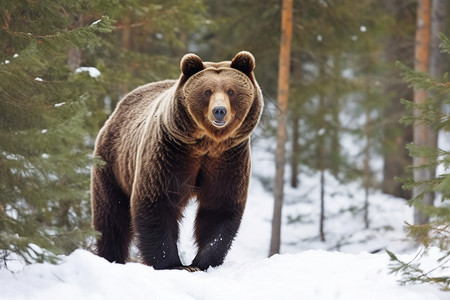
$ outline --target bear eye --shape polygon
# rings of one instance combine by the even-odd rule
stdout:
[[[228,95],[231,96],[235,93],[234,92],[232,89],[229,89],[227,92]]]
[[[208,97],[212,95],[212,91],[208,89],[209,90],[207,90],[204,92],[205,96],[209,96]]]

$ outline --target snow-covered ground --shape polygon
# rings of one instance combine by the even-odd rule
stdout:
[[[300,188],[294,189],[287,186],[283,216],[281,255],[276,255],[268,258],[273,203],[270,188],[274,171],[273,154],[256,146],[253,151],[253,173],[247,206],[240,230],[224,265],[201,272],[192,273],[178,270],[155,271],[150,267],[138,263],[112,264],[84,250],[78,250],[67,257],[63,257],[60,265],[38,264],[27,266],[16,266],[17,271],[0,270],[0,299],[259,299],[327,299],[360,300],[372,299],[419,300],[450,299],[450,295],[431,285],[401,286],[397,283],[399,275],[390,274],[389,258],[383,249],[390,249],[406,262],[412,260],[417,252],[417,247],[403,240],[405,235],[403,231],[404,222],[412,220],[412,209],[407,206],[405,201],[375,192],[371,192],[369,209],[370,229],[364,229],[363,213],[364,193],[357,183],[342,185],[327,174],[326,181],[326,241],[321,243],[318,232],[319,200],[319,179],[317,174],[300,174]],[[196,207],[193,203],[187,208],[182,228],[179,248],[182,259],[188,264],[195,254],[192,238],[192,226]],[[438,256],[437,249],[431,249],[428,261]]]
[[[268,299],[343,299],[347,300],[358,299],[428,300],[449,299],[447,295],[427,285],[402,287],[397,285],[395,276],[388,275],[388,259],[386,255],[361,253],[355,254],[317,250],[310,250],[295,254],[276,255],[270,258],[254,259],[246,261],[234,261],[229,259],[223,266],[203,272],[190,273],[185,271],[175,270],[156,271],[149,267],[136,263],[129,263],[125,265],[112,264],[84,250],[77,250],[60,265],[30,265],[23,271],[14,274],[3,270],[0,274],[0,299],[169,299],[253,299],[257,300]]]

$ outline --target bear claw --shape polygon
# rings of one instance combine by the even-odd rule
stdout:
[[[194,266],[182,266],[174,268],[180,270],[185,270],[192,273],[192,272],[203,271],[199,268]]]

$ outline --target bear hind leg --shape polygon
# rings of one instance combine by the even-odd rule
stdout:
[[[111,262],[124,263],[127,261],[129,254],[129,247],[132,237],[130,210],[130,200],[123,192],[117,183],[112,173],[108,171],[106,165],[103,171],[95,167],[92,178],[92,196],[93,218],[93,223],[95,230],[99,231],[101,235],[97,238],[96,246],[97,254]]]

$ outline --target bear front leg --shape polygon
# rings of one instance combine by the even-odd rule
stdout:
[[[246,202],[250,173],[250,160],[248,143],[245,143],[223,154],[221,158],[206,158],[197,178],[197,184],[199,188],[197,199],[199,203],[199,207],[195,223],[195,237],[198,248],[198,252],[192,263],[192,266],[205,270],[210,266],[214,267],[222,264],[226,255],[229,250],[239,228]]]
[[[221,209],[215,210],[205,209],[199,208],[196,219],[195,226],[195,231],[196,241],[198,248],[198,252],[191,265],[192,267],[196,267],[203,271],[210,267],[220,266],[223,262],[225,257],[229,250],[239,228],[243,212],[243,206],[239,205],[232,211],[225,211]]]
[[[158,201],[152,201],[147,198],[142,200],[142,204],[137,206],[133,215],[133,220],[135,231],[137,234],[137,245],[140,251],[144,263],[157,269],[172,269],[181,267],[182,265],[178,254],[177,243],[179,233],[178,222],[178,211]]]

